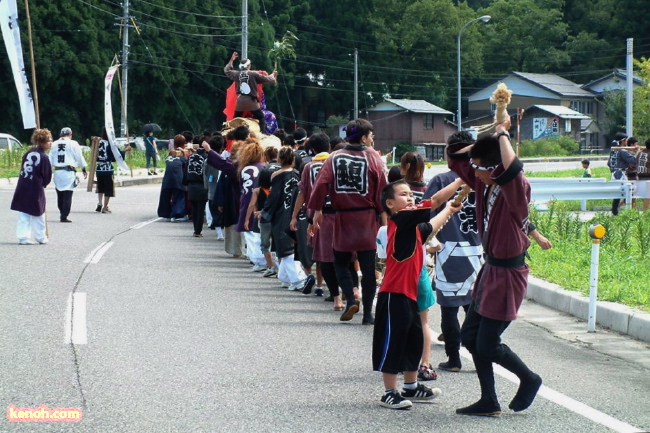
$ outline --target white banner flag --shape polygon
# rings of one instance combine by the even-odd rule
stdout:
[[[105,77],[105,127],[112,152],[114,156],[119,168],[128,172],[130,169],[123,159],[116,142],[116,137],[113,120],[111,95],[112,83],[114,76],[119,66],[111,66],[109,69]]]
[[[19,99],[24,127],[26,129],[36,128],[36,119],[33,100],[28,81],[25,71],[18,20],[16,0],[0,0],[0,26],[10,62]]]

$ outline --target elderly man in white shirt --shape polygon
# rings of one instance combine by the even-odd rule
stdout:
[[[86,169],[87,165],[78,142],[72,139],[72,130],[68,127],[63,127],[60,133],[60,138],[53,143],[50,152],[49,157],[53,172],[53,178],[57,194],[57,200],[60,213],[60,220],[63,224],[72,222],[68,218],[71,208],[73,191],[79,181],[76,175],[76,171],[78,167],[82,168],[84,179],[87,179],[87,173]]]

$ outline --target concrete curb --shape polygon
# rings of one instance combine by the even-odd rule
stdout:
[[[650,342],[650,314],[617,303],[602,301],[597,301],[596,318],[596,323],[601,326],[646,342]],[[538,303],[586,321],[588,320],[589,299],[576,292],[568,291],[559,286],[530,276],[526,298]]]

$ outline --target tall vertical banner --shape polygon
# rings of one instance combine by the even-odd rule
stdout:
[[[119,66],[111,66],[108,71],[105,77],[105,127],[112,152],[114,156],[119,168],[125,171],[129,171],[130,169],[123,159],[116,142],[116,137],[113,120],[112,106],[111,91],[113,78]],[[1,2],[6,0],[0,0]]]
[[[26,129],[37,128],[33,99],[25,71],[18,20],[16,0],[0,0],[0,25],[8,56],[11,66],[20,104],[24,128]]]

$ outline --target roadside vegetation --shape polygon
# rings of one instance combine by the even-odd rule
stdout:
[[[0,178],[10,178],[19,176],[21,160],[23,155],[27,148],[16,150],[11,151],[7,150],[0,152]],[[126,163],[131,169],[142,168],[146,168],[146,161],[145,152],[133,148],[131,152],[127,152],[125,159]],[[161,159],[157,163],[159,173],[167,167],[164,159],[165,152],[160,152]],[[89,165],[90,163],[91,152],[84,152],[84,158]]]
[[[618,302],[650,312],[650,289],[648,285],[650,274],[645,262],[650,256],[650,212],[640,212],[636,210],[621,211],[617,217],[608,212],[598,212],[589,222],[583,222],[570,206],[565,202],[552,202],[547,212],[541,212],[531,207],[530,218],[541,232],[553,243],[553,249],[543,251],[533,242],[530,251],[532,259],[529,263],[534,276],[556,284],[567,290],[577,291],[585,295],[589,295],[592,241],[588,234],[591,224],[602,224],[607,230],[601,245],[600,252],[598,295],[599,300]]]

